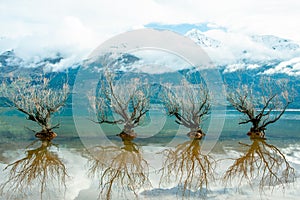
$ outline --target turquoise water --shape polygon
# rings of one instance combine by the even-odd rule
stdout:
[[[47,148],[42,148],[42,144],[34,138],[34,133],[31,129],[38,131],[39,127],[29,121],[21,114],[13,110],[5,108],[1,111],[0,121],[1,127],[0,132],[1,136],[0,145],[0,185],[9,180],[9,176],[25,173],[21,167],[11,171],[12,166],[5,169],[9,164],[22,160],[21,164],[31,159],[30,154],[42,159],[38,166],[46,165],[50,176],[46,177],[47,183],[45,188],[41,189],[41,174],[36,174],[29,184],[25,183],[14,190],[9,190],[21,179],[15,179],[9,183],[10,185],[0,189],[0,199],[98,199],[105,199],[107,193],[101,191],[99,173],[104,171],[113,166],[113,157],[119,157],[126,160],[126,166],[140,166],[133,160],[137,159],[140,163],[147,162],[146,166],[140,168],[148,179],[135,190],[137,197],[129,187],[124,187],[124,183],[116,181],[111,194],[112,199],[129,199],[133,198],[142,199],[182,199],[182,194],[180,190],[181,186],[178,180],[172,180],[167,184],[160,184],[161,170],[166,157],[161,152],[167,149],[173,149],[178,143],[182,145],[190,140],[185,136],[187,131],[176,125],[173,118],[166,117],[161,130],[157,132],[153,128],[160,126],[159,120],[145,121],[143,132],[137,131],[138,137],[134,140],[135,146],[125,145],[116,134],[120,132],[120,127],[107,125],[99,126],[104,134],[95,134],[88,116],[82,116],[82,125],[87,134],[78,133],[70,110],[65,109],[60,115],[54,116],[53,124],[60,123],[60,128],[55,130],[58,135]],[[267,142],[279,148],[296,172],[296,179],[282,191],[282,187],[274,185],[275,190],[266,188],[263,195],[256,186],[256,180],[253,180],[252,190],[246,182],[239,187],[234,182],[228,187],[220,180],[226,169],[232,164],[234,159],[242,155],[248,149],[238,143],[252,144],[246,134],[249,129],[249,125],[238,125],[241,116],[238,112],[231,110],[226,110],[225,123],[219,138],[215,141],[210,139],[202,141],[206,144],[214,146],[209,153],[217,161],[216,174],[216,179],[210,181],[209,191],[205,189],[200,192],[190,191],[183,199],[249,199],[298,199],[300,192],[300,182],[299,178],[300,162],[300,110],[287,110],[280,120],[269,126],[266,132]],[[203,125],[203,129],[207,131],[211,119],[207,118]],[[159,111],[152,116],[164,119]],[[151,128],[147,129],[147,124],[158,123]],[[136,149],[137,154],[123,149]],[[97,166],[98,171],[90,172],[93,166]],[[140,184],[137,176],[132,184]],[[133,174],[137,173],[138,168],[134,168]],[[64,176],[63,169],[68,173]],[[51,166],[56,166],[55,171]],[[33,141],[37,142],[30,146]],[[23,182],[28,179],[22,178]],[[29,166],[34,165],[28,162]],[[186,167],[185,171],[190,170]],[[150,184],[146,184],[148,180]]]
[[[33,135],[30,129],[38,131],[39,127],[33,122],[26,120],[26,117],[18,112],[10,109],[4,108],[0,116],[0,122],[1,126],[0,130],[3,140],[11,138],[18,139],[16,138],[32,139]],[[281,118],[276,123],[268,125],[266,132],[266,137],[271,140],[285,142],[300,142],[300,110],[295,109],[293,110],[287,110]],[[163,116],[163,111],[154,114],[154,117],[165,120],[159,129],[154,131],[151,130],[151,125],[149,130],[146,128],[142,129],[142,132],[136,132],[144,138],[139,142],[150,143],[156,140],[163,143],[166,142],[175,137],[181,137],[185,138],[185,133],[189,130],[179,130],[179,126],[174,122],[174,118]],[[225,122],[218,140],[224,141],[229,140],[247,139],[248,138],[246,134],[250,128],[250,124],[242,125],[238,124],[242,116],[237,111],[231,110],[227,110],[224,116]],[[61,127],[55,130],[58,134],[57,139],[86,137],[84,135],[78,135],[72,114],[69,109],[66,109],[58,115],[53,117],[52,122],[53,125],[59,123]],[[113,137],[121,131],[120,127],[112,125],[105,125],[98,125],[104,131],[104,135],[113,140],[118,138]],[[203,123],[202,127],[206,133],[210,122],[209,116]],[[148,117],[141,126],[145,126],[156,122]],[[91,119],[90,115],[81,117],[86,120]],[[85,128],[88,132],[90,127],[87,125]]]

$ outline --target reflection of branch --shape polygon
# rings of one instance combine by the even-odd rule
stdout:
[[[241,186],[243,180],[245,180],[252,185],[253,180],[258,178],[259,182],[259,188],[262,192],[265,186],[274,187],[277,185],[281,185],[284,189],[286,183],[295,181],[295,175],[294,168],[292,168],[281,151],[273,145],[268,144],[265,140],[261,139],[253,139],[253,143],[250,145],[243,144],[249,148],[245,155],[235,160],[234,164],[225,172],[224,180],[226,183],[236,178]]]
[[[200,140],[194,139],[196,140],[188,141],[177,146],[175,150],[169,149],[165,150],[164,153],[166,155],[166,159],[164,162],[164,166],[162,170],[162,174],[160,182],[161,184],[165,182],[172,182],[171,178],[175,177],[176,180],[178,180],[179,185],[182,185],[183,193],[184,196],[187,190],[193,190],[203,192],[203,186],[208,190],[209,180],[214,178],[214,167],[215,162],[209,155],[205,155],[201,153]]]
[[[90,151],[93,155],[89,159],[89,176],[98,176],[100,180],[99,182],[100,192],[98,198],[112,199],[112,194],[113,188],[120,188],[125,196],[126,189],[133,192],[136,197],[137,195],[137,190],[143,187],[143,188],[147,187],[151,185],[148,175],[149,166],[148,162],[144,160],[137,147],[133,142],[129,141],[123,141],[125,146],[121,148],[114,146],[110,146],[106,147],[98,146],[91,149]]]
[[[16,195],[25,194],[31,187],[35,185],[34,183],[40,187],[40,197],[43,198],[43,195],[49,183],[54,180],[57,180],[59,186],[66,188],[65,183],[65,179],[67,175],[65,166],[58,156],[58,155],[48,150],[53,144],[49,141],[42,141],[41,146],[35,149],[29,150],[26,152],[27,156],[8,165],[5,169],[6,170],[10,168],[8,180],[0,185],[0,194],[4,193],[10,198]]]

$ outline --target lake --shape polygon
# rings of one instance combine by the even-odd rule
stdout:
[[[213,117],[225,119],[224,124],[218,137],[208,137],[216,133],[207,131],[214,126],[210,117],[202,124],[207,135],[203,141],[190,141],[186,134],[187,130],[175,124],[173,119],[162,115],[163,111],[154,112],[148,117],[140,128],[136,130],[138,137],[132,141],[122,141],[116,134],[120,133],[120,128],[116,126],[104,125],[97,125],[85,116],[77,116],[75,122],[67,109],[53,119],[53,124],[60,123],[60,128],[55,130],[58,135],[52,142],[45,143],[35,139],[32,129],[38,131],[40,128],[15,111],[6,108],[1,111],[0,122],[1,126],[0,167],[0,199],[110,199],[129,199],[133,198],[142,199],[200,199],[298,199],[300,192],[300,182],[299,178],[300,162],[300,110],[287,110],[280,120],[270,125],[266,131],[267,141],[251,141],[246,134],[250,127],[246,125],[238,125],[241,115],[233,110],[226,110],[223,116],[214,115]],[[251,157],[251,153],[264,155],[269,161],[265,163],[259,156],[253,157],[254,164],[248,159],[247,166],[234,165],[238,158],[244,159]],[[276,172],[277,179],[269,173],[264,175],[264,167],[266,163]],[[224,177],[230,168],[238,170],[226,181]],[[251,177],[238,178],[243,174],[239,169],[247,169]],[[201,163],[207,169],[213,168],[204,172],[201,168]],[[288,165],[284,162],[283,157],[288,161]],[[258,168],[260,173],[254,173]],[[272,159],[278,161],[272,163]],[[95,132],[97,128],[101,131]]]

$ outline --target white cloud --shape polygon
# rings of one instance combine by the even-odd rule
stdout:
[[[224,30],[221,28],[212,29],[201,33],[206,36],[200,37],[200,41],[205,40],[207,36],[209,40],[215,40],[221,43],[218,48],[212,48],[208,46],[202,45],[202,47],[216,65],[230,65],[238,63],[257,63],[255,65],[251,65],[246,67],[245,69],[254,69],[260,67],[257,64],[265,64],[269,62],[273,63],[279,60],[289,60],[295,57],[299,57],[300,51],[299,44],[295,43],[294,41],[286,40],[283,38],[276,37],[268,35],[263,35],[265,36],[247,34],[231,30]],[[238,67],[234,65],[230,67],[233,69]]]
[[[232,30],[245,32],[249,32],[263,34],[270,34],[277,35],[281,37],[285,37],[299,41],[300,41],[299,30],[300,32],[300,27],[297,26],[300,15],[299,11],[300,7],[300,1],[294,0],[279,0],[275,1],[271,0],[244,0],[246,1],[235,0],[219,1],[221,0],[199,1],[187,0],[183,1],[179,0],[171,0],[173,1],[165,0],[155,0],[160,3],[165,6],[164,7],[176,12],[180,15],[183,14],[187,17],[184,19],[193,22],[206,21],[211,22],[228,27]],[[178,23],[182,22],[180,18],[176,18]]]
[[[147,73],[154,74],[158,74],[168,72],[173,72],[191,67],[192,65],[178,56],[169,52],[167,52],[160,50],[142,50],[140,51],[134,52],[133,55],[134,55],[141,59],[141,60],[134,64],[132,67],[136,69],[137,71]]]
[[[28,2],[14,0],[0,3],[0,27],[5,27],[0,29],[0,35],[6,39],[0,40],[0,51],[2,51],[13,48],[18,52],[22,52],[26,56],[38,54],[46,50],[67,50],[67,52],[79,53],[80,56],[85,56],[98,46],[102,42],[114,35],[131,29],[133,27],[140,27],[144,24],[153,20],[156,21],[168,14],[159,11],[159,6],[149,0],[141,2],[137,0],[121,1],[99,1],[95,0],[79,1],[61,1],[57,0],[45,2],[35,0]],[[156,11],[164,14],[155,14]]]
[[[45,69],[47,71],[62,71],[68,68],[72,67],[76,67],[79,65],[75,65],[73,64],[77,64],[78,60],[78,58],[74,55],[70,55],[72,56],[68,56],[68,57],[63,59],[59,62],[54,64],[48,63],[46,64]]]
[[[209,1],[177,0],[130,0],[126,1],[108,0],[95,0],[75,1],[69,0],[61,1],[57,0],[47,1],[41,1],[37,0],[27,1],[12,0],[8,1],[1,1],[0,6],[0,51],[14,48],[17,53],[23,57],[28,58],[45,54],[49,54],[54,51],[60,51],[70,55],[75,55],[80,60],[85,57],[104,41],[117,34],[136,28],[143,27],[143,25],[153,22],[158,22],[167,24],[211,22],[211,23],[227,27],[230,32],[237,32],[263,34],[271,34],[300,41],[300,26],[298,26],[298,20],[300,17],[300,1],[294,0],[263,1],[257,0],[247,1],[233,0],[221,1],[213,0]],[[224,45],[237,46],[241,43],[251,45],[250,41],[240,35],[231,35],[235,40],[227,40],[234,43]],[[225,53],[224,59],[231,59],[230,53]],[[210,33],[220,35],[223,33]],[[256,48],[259,55],[260,49]]]

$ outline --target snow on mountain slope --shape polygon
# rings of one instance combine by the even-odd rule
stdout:
[[[288,75],[296,76],[299,75],[298,71],[298,65],[292,62],[294,58],[300,57],[300,45],[290,40],[271,35],[249,35],[241,33],[232,32],[225,30],[211,30],[204,32],[196,29],[192,29],[185,34],[185,36],[189,37],[204,49],[217,66],[224,66],[225,68],[224,72],[227,73],[233,72],[239,70],[255,70],[263,66],[269,65],[272,62],[276,68],[267,69],[266,74],[277,73],[284,73]],[[291,60],[293,67],[285,62],[289,62]],[[284,63],[277,66],[277,65],[282,62]]]
[[[41,57],[37,56],[30,59],[26,60],[18,56],[18,54],[13,50],[10,50],[0,53],[0,70],[1,76],[7,76],[9,72],[13,72],[17,74],[21,74],[23,72],[28,71],[26,72],[33,71],[62,71],[65,69],[78,66],[79,65],[78,60],[75,56],[71,56],[65,57],[59,53],[54,53],[50,55],[45,55],[45,57]]]
[[[221,43],[220,41],[213,39],[209,37],[208,37],[202,33],[202,31],[195,29],[193,29],[189,31],[184,35],[186,36],[193,40],[194,42],[202,47],[207,47],[216,48],[220,47]]]
[[[244,70],[260,72],[267,74],[283,73],[292,76],[300,76],[299,63],[296,59],[300,57],[300,45],[290,40],[271,35],[248,35],[244,33],[231,31],[224,28],[216,28],[203,31],[194,28],[183,34],[201,46],[211,59],[215,66],[225,68],[224,72],[228,73],[240,70]],[[19,67],[30,68],[37,68],[41,67],[49,71],[58,71],[63,70],[69,67],[76,66],[81,62],[78,57],[71,53],[67,53],[61,54],[54,50],[53,53],[48,53],[44,55],[35,56],[29,59],[24,59],[17,56],[23,54],[17,49],[13,51],[0,52],[0,72],[9,72],[14,70]],[[167,55],[161,52],[137,52],[130,55],[125,55],[116,61],[118,69],[126,71],[149,71],[154,72],[153,67],[157,67],[162,73],[166,70],[181,70],[190,67],[185,61],[180,61],[180,59],[173,55]],[[264,66],[268,66],[268,68],[260,69]]]
[[[300,46],[292,41],[287,39],[285,39],[270,35],[256,35],[252,36],[253,41],[260,43],[269,48],[274,50],[285,51],[294,51],[299,50]]]
[[[8,73],[13,71],[17,69],[21,64],[22,67],[23,63],[23,60],[21,58],[17,57],[14,51],[13,50],[9,50],[7,51],[6,51],[1,54],[0,55],[0,72],[4,73]]]
[[[300,57],[297,57],[287,61],[284,61],[280,63],[273,68],[267,70],[262,73],[265,74],[270,75],[283,73],[288,75],[291,76],[300,76]]]

